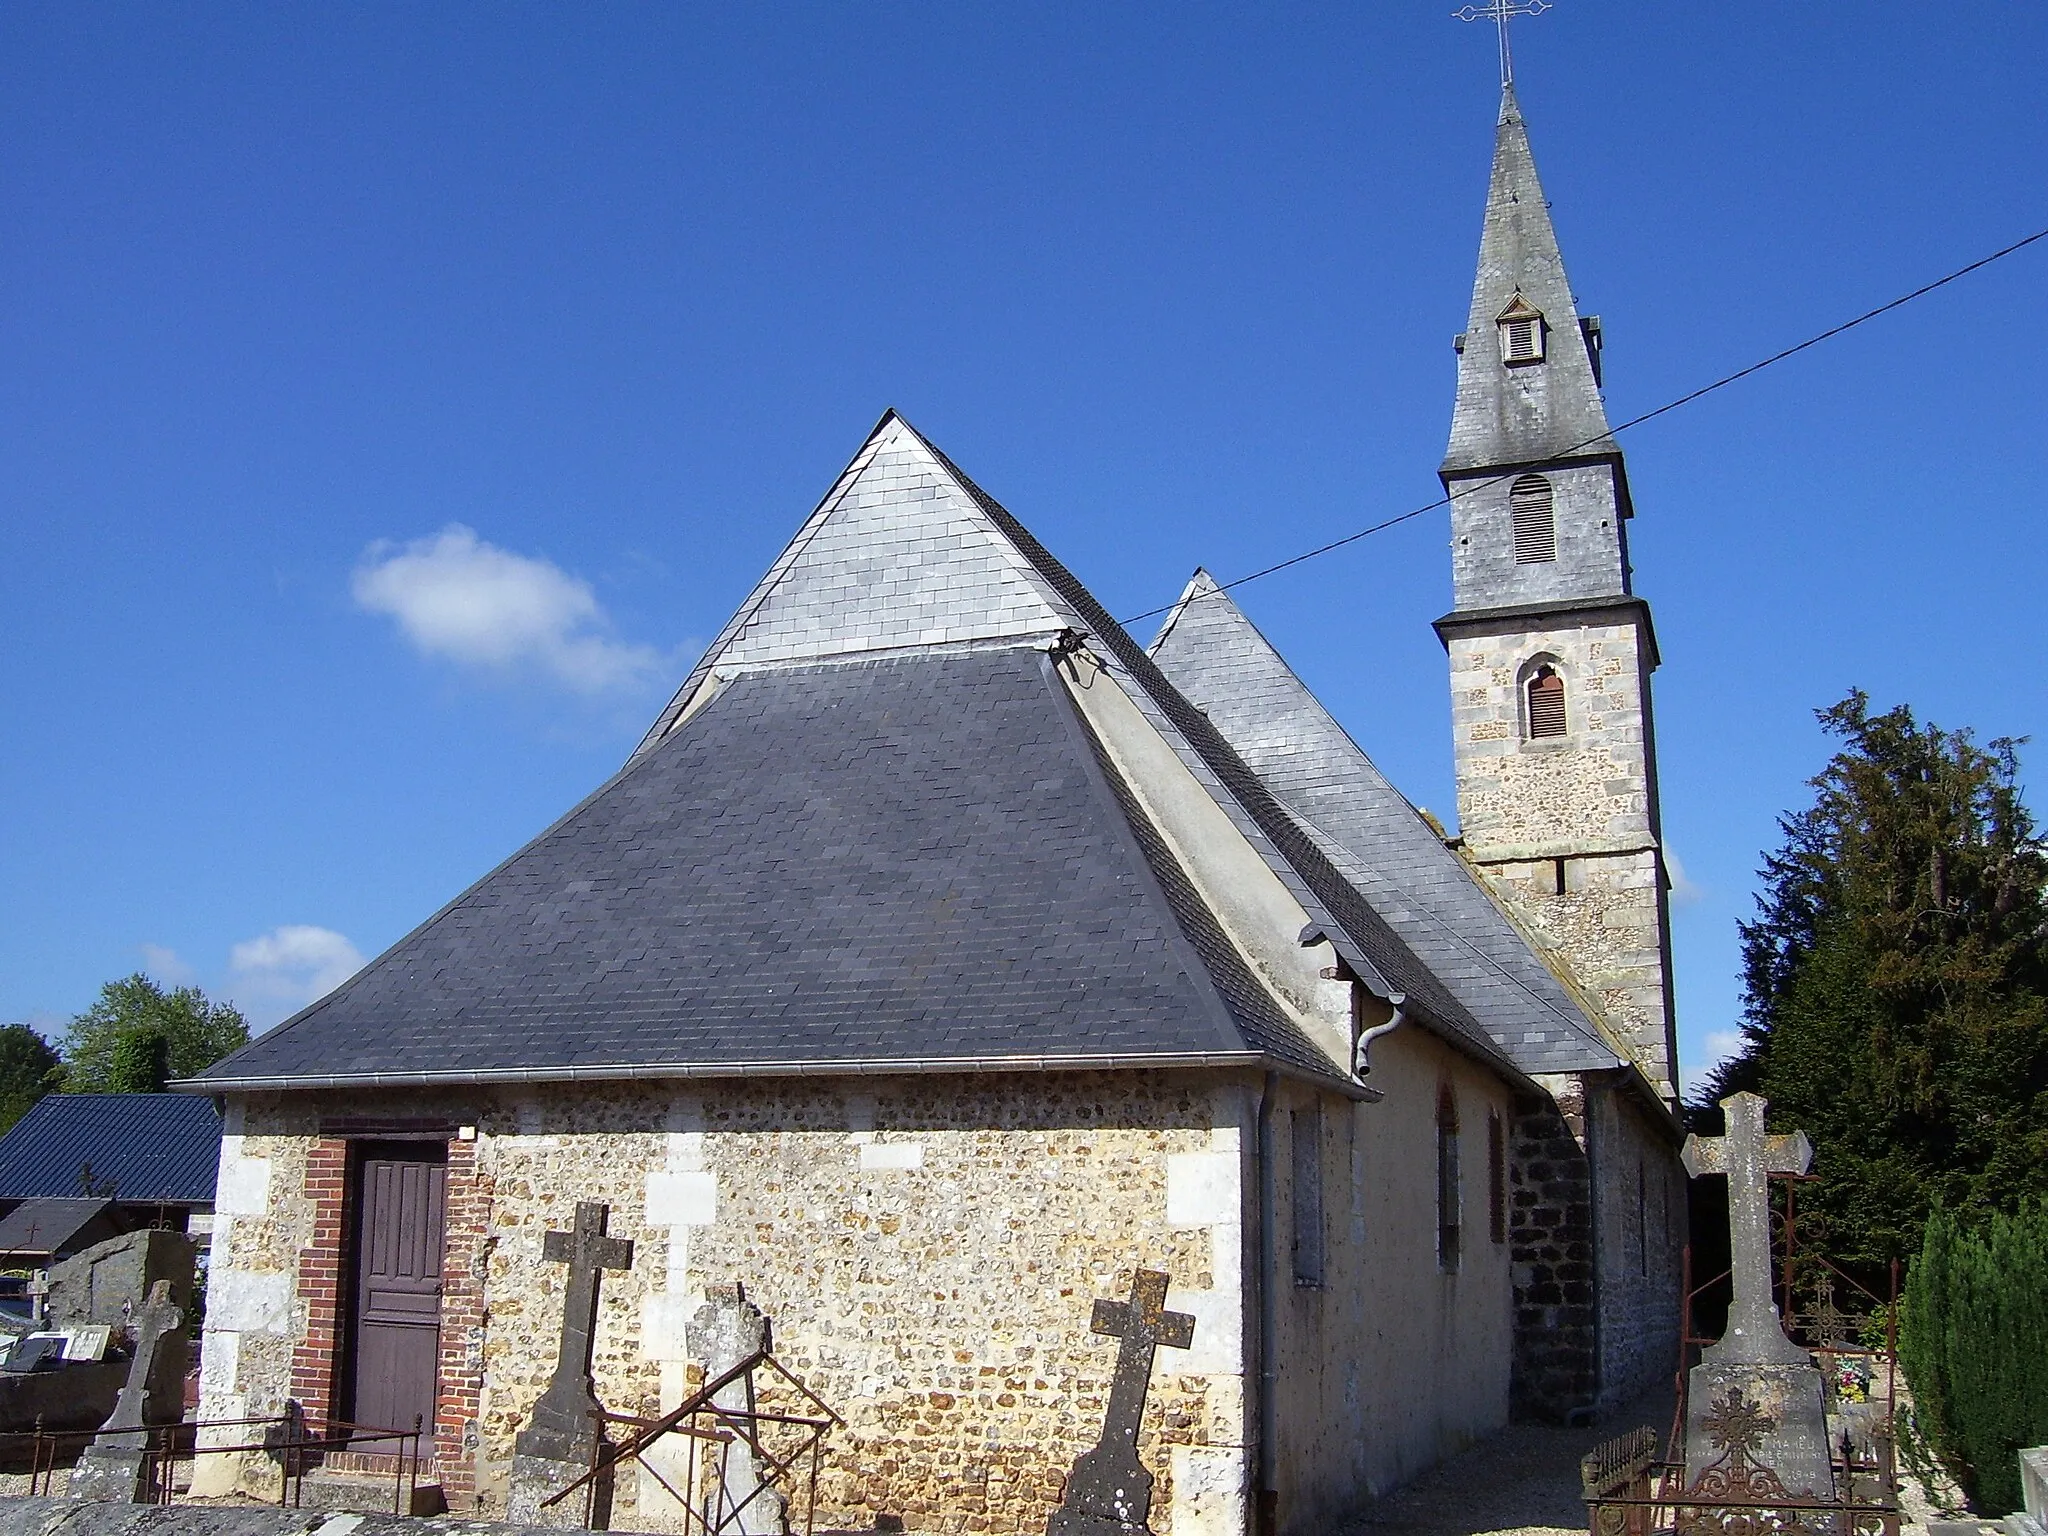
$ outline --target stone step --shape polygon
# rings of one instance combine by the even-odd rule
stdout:
[[[309,1510],[375,1514],[404,1513],[422,1517],[441,1514],[448,1508],[440,1484],[423,1478],[412,1491],[411,1509],[403,1508],[404,1490],[397,1491],[400,1507],[394,1511],[394,1478],[389,1474],[316,1468],[305,1473],[298,1507]]]

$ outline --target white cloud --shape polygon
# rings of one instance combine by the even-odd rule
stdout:
[[[1664,860],[1671,885],[1670,900],[1673,906],[1681,907],[1693,905],[1701,900],[1705,894],[1703,888],[1691,880],[1675,853],[1667,845],[1664,851]]]
[[[255,1029],[266,1028],[332,991],[362,967],[365,958],[344,935],[329,929],[311,925],[283,925],[264,935],[234,944],[229,955],[234,996]]]
[[[654,647],[625,643],[610,635],[610,622],[589,583],[548,561],[492,546],[463,524],[451,524],[432,537],[398,545],[383,540],[367,549],[352,578],[355,602],[368,611],[390,616],[418,651],[469,666],[502,671],[532,668],[581,693],[597,694],[638,686],[657,676],[665,660]]]
[[[1746,1042],[1739,1028],[1709,1031],[1689,1049],[1681,1045],[1681,1075],[1689,1094],[1714,1068],[1740,1052]]]
[[[145,973],[158,982],[175,988],[193,984],[197,978],[197,972],[170,947],[151,943],[144,943],[140,947]]]

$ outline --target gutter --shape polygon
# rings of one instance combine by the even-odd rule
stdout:
[[[1257,1050],[1136,1054],[1023,1055],[970,1058],[891,1058],[783,1059],[713,1063],[618,1063],[532,1067],[186,1078],[167,1083],[168,1090],[203,1095],[250,1092],[358,1088],[397,1088],[600,1081],[816,1076],[856,1076],[1159,1069],[1264,1069],[1270,1078],[1293,1077],[1361,1101],[1378,1101],[1380,1093],[1342,1078],[1334,1068],[1326,1073],[1284,1062]]]

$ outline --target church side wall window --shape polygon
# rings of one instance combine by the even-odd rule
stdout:
[[[1554,562],[1557,558],[1553,488],[1543,475],[1524,474],[1511,483],[1509,496],[1516,562],[1522,564]]]
[[[1490,1240],[1496,1245],[1505,1244],[1507,1237],[1505,1131],[1499,1112],[1490,1110],[1488,1117],[1488,1179]]]
[[[1554,666],[1546,662],[1537,664],[1525,682],[1527,738],[1531,740],[1563,737],[1568,733],[1564,682]]]
[[[1293,1231],[1293,1259],[1295,1284],[1307,1288],[1319,1288],[1324,1284],[1325,1246],[1322,1115],[1319,1107],[1293,1110],[1290,1128],[1292,1163]]]
[[[1459,1269],[1461,1254],[1461,1181],[1458,1114],[1453,1090],[1446,1084],[1440,1087],[1437,1112],[1437,1186],[1439,1267],[1446,1272],[1454,1272]]]

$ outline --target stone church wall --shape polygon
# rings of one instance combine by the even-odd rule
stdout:
[[[1500,1116],[1504,1131],[1512,1106],[1500,1080],[1412,1025],[1375,1044],[1369,1083],[1386,1097],[1371,1105],[1325,1100],[1322,1111],[1326,1264],[1321,1287],[1294,1283],[1293,1132],[1304,1124],[1293,1112],[1312,1102],[1299,1085],[1287,1084],[1276,1136],[1281,1285],[1279,1301],[1282,1531],[1297,1536],[1331,1530],[1365,1498],[1380,1496],[1506,1424],[1511,1356],[1508,1244],[1494,1243],[1489,1172],[1489,1116]],[[1438,1092],[1448,1086],[1457,1109],[1461,1252],[1454,1270],[1439,1264],[1436,1148]]]
[[[1601,1171],[1598,1212],[1603,1273],[1600,1293],[1601,1411],[1617,1410],[1651,1387],[1670,1379],[1676,1369],[1682,1254],[1688,1232],[1688,1188],[1668,1126],[1656,1125],[1649,1110],[1622,1087],[1614,1085],[1592,1095],[1596,1162]]]
[[[1242,1276],[1246,1089],[1127,1074],[584,1085],[499,1092],[258,1097],[237,1107],[223,1149],[223,1197],[205,1350],[204,1417],[277,1413],[289,1396],[324,1411],[332,1391],[335,1286],[343,1284],[340,1127],[364,1134],[396,1117],[474,1128],[452,1136],[438,1463],[452,1499],[485,1515],[502,1513],[513,1438],[554,1364],[564,1269],[541,1260],[542,1233],[569,1226],[578,1198],[610,1202],[612,1232],[636,1241],[632,1271],[605,1278],[594,1361],[600,1396],[613,1410],[650,1416],[689,1389],[684,1327],[708,1283],[736,1279],[774,1320],[778,1357],[843,1415],[822,1483],[822,1525],[871,1526],[875,1514],[899,1514],[912,1532],[1041,1532],[1069,1464],[1097,1436],[1116,1344],[1088,1332],[1093,1299],[1124,1294],[1137,1264],[1171,1273],[1170,1306],[1198,1316],[1194,1350],[1160,1354],[1140,1452],[1161,1474],[1155,1521],[1190,1536],[1239,1528],[1247,1479]],[[680,1513],[648,1473],[620,1479],[613,1523],[639,1529],[680,1529]]]

